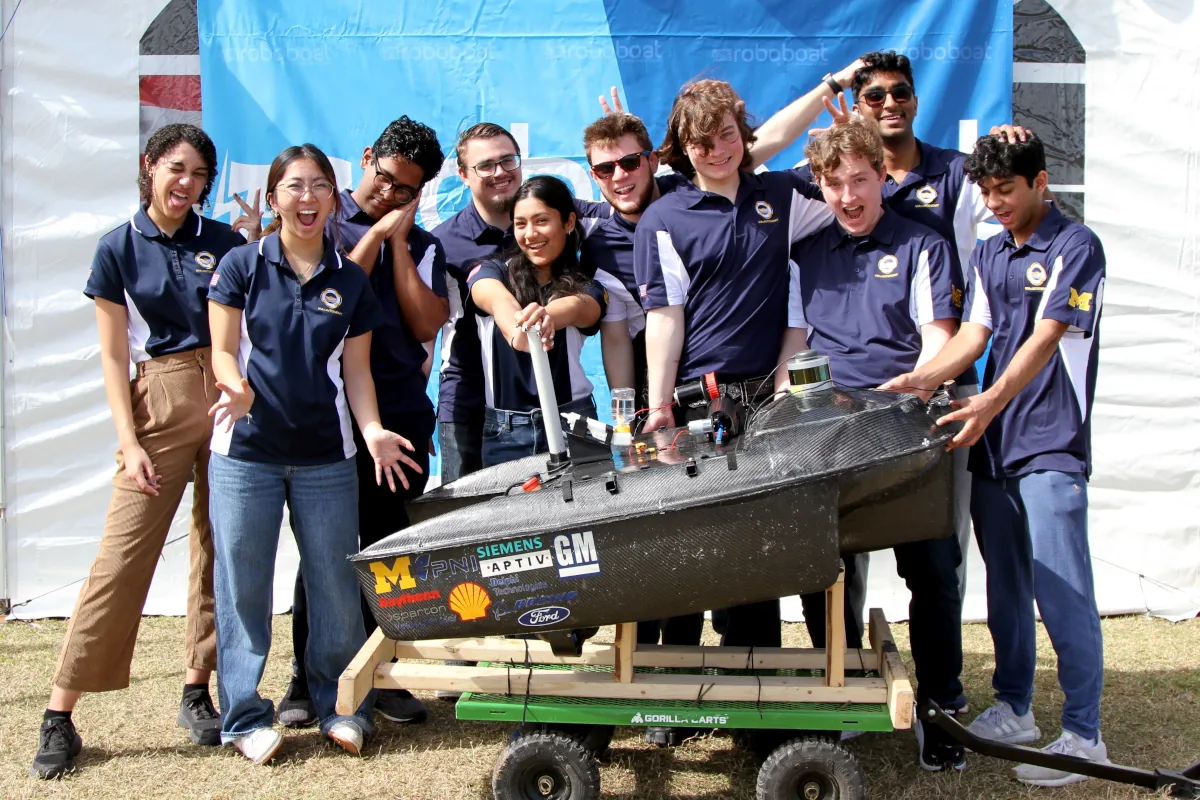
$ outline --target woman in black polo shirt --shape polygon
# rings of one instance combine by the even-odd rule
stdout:
[[[209,525],[207,468],[212,424],[206,410],[215,400],[206,297],[210,276],[221,257],[245,240],[228,225],[198,216],[192,206],[204,205],[217,174],[217,155],[211,139],[195,125],[173,124],[158,129],[148,138],[138,182],[142,204],[130,219],[100,238],[84,292],[95,301],[104,385],[119,444],[112,499],[96,559],[80,593],[65,638],[31,773],[40,778],[55,778],[72,769],[82,744],[70,716],[82,693],[118,690],[129,685],[130,666],[142,611],[161,550],[187,484],[195,475],[190,545],[185,688],[177,719],[197,744],[218,745],[220,721],[208,693],[209,674],[217,666],[213,606],[213,548]],[[258,219],[239,219],[252,239],[258,236]],[[138,377],[129,380],[131,359]]]
[[[580,355],[585,338],[596,333],[608,299],[603,288],[583,275],[578,260],[581,237],[577,222],[574,198],[565,183],[551,176],[539,176],[526,181],[514,195],[513,232],[517,247],[504,254],[503,259],[483,261],[469,272],[470,299],[476,308],[485,375],[485,420],[483,446],[483,466],[491,466],[548,450],[525,328],[540,327],[542,343],[548,354],[559,410],[596,417],[591,385],[583,370]]]
[[[364,270],[339,254],[324,225],[338,203],[335,173],[326,155],[309,144],[286,148],[270,166],[266,196],[276,217],[261,241],[233,250],[219,265],[209,289],[214,368],[222,395],[211,411],[215,416],[210,473],[217,613],[222,740],[256,763],[266,763],[278,749],[282,737],[273,729],[274,705],[257,693],[271,642],[273,569],[285,502],[288,507],[308,597],[309,640],[305,655],[309,690],[324,736],[356,755],[372,728],[373,692],[352,716],[339,716],[335,710],[338,677],[365,639],[357,579],[347,556],[358,550],[358,487],[351,410],[375,463],[375,481],[408,486],[399,464],[421,471],[402,451],[413,445],[381,426],[370,366],[370,332],[380,319],[379,307]]]

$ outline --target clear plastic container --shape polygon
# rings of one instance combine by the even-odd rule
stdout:
[[[630,431],[636,412],[634,389],[630,388],[617,388],[612,390],[612,415],[614,422],[614,429],[618,432],[626,433]]]

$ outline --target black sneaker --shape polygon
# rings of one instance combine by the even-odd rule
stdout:
[[[953,740],[935,724],[926,725],[923,720],[917,719],[915,729],[919,750],[919,764],[923,770],[934,772],[940,772],[948,769],[963,770],[966,765],[966,751],[964,747]],[[965,713],[965,709],[958,711],[948,709],[944,711],[953,718],[959,713]]]
[[[398,723],[419,724],[425,722],[427,718],[427,709],[423,703],[406,690],[396,690],[384,689],[377,693],[375,704],[375,710],[379,715],[392,722]]]
[[[213,704],[211,697],[207,689],[196,689],[184,693],[177,717],[178,726],[187,730],[191,739],[195,744],[207,746],[216,746],[220,744],[221,719]]]
[[[40,731],[39,747],[29,771],[30,776],[43,779],[57,779],[73,769],[75,757],[82,751],[82,740],[70,719],[62,716],[43,721]]]
[[[315,712],[313,704],[308,692],[306,680],[293,676],[290,681],[285,694],[278,705],[278,719],[280,724],[289,728],[306,728],[317,724],[319,720]]]

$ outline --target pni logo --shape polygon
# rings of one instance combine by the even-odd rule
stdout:
[[[343,304],[343,299],[339,292],[331,288],[322,291],[320,295],[320,300],[326,309],[332,311],[337,309]]]
[[[768,202],[759,200],[755,204],[755,210],[756,212],[764,222],[772,222],[777,221],[774,217],[774,209]]]
[[[932,186],[926,185],[917,190],[916,197],[922,205],[929,206],[935,203],[938,197],[938,191]]]
[[[552,542],[560,578],[566,578],[600,574],[601,570],[592,531],[557,535]]]
[[[542,627],[558,623],[567,619],[571,613],[569,609],[559,606],[549,606],[532,610],[521,615],[518,619],[519,624],[526,627]]]
[[[1081,293],[1071,286],[1068,303],[1069,307],[1076,308],[1081,311],[1090,312],[1090,307],[1093,294],[1087,292]]]
[[[1026,276],[1028,284],[1026,290],[1043,290],[1048,277],[1047,272],[1044,266],[1038,262],[1031,263],[1026,271]]]
[[[370,562],[367,566],[376,579],[375,590],[378,595],[386,594],[394,588],[405,590],[415,588],[417,584],[411,573],[411,558],[406,556],[396,558],[390,568],[383,562]]]
[[[898,267],[898,258],[894,255],[889,255],[882,256],[877,263],[877,267],[882,276],[890,276],[894,274]]]
[[[210,271],[216,266],[216,258],[210,253],[206,251],[201,251],[194,256],[194,260],[201,271]]]

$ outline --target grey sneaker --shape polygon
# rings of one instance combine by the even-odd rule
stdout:
[[[304,728],[316,725],[319,720],[316,714],[305,680],[293,676],[290,681],[285,694],[278,705],[278,719],[280,724],[289,728]]]
[[[1033,742],[1040,738],[1041,734],[1035,723],[1032,709],[1022,716],[1016,715],[1011,706],[1005,702],[998,702],[977,717],[967,728],[969,732],[982,739],[1007,744],[1025,744]]]
[[[1043,748],[1041,752],[1072,756],[1097,763],[1109,763],[1106,746],[1098,734],[1095,746],[1089,748],[1079,736],[1069,731],[1064,730],[1058,739]],[[1088,776],[1065,771],[1030,765],[1021,765],[1012,769],[1017,779],[1023,784],[1042,787],[1059,787],[1087,780]]]

